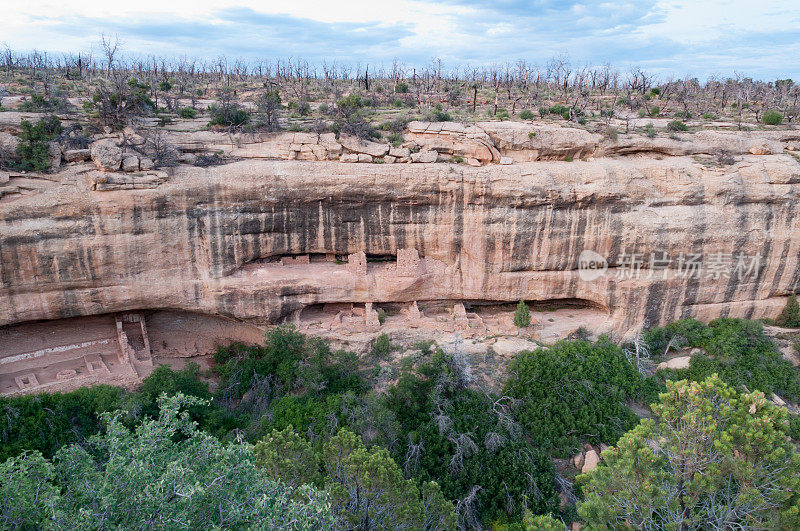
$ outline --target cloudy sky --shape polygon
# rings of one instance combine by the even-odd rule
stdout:
[[[0,42],[18,50],[38,49],[56,52],[98,49],[99,34],[120,35],[127,53],[213,58],[222,55],[250,60],[301,57],[313,62],[330,61],[390,64],[395,58],[408,65],[421,65],[438,56],[446,66],[511,62],[521,58],[540,65],[556,54],[567,54],[573,64],[611,64],[625,69],[635,64],[663,75],[727,75],[738,72],[764,79],[800,77],[800,0],[528,0],[324,0],[135,0],[128,2],[85,0],[4,0]]]

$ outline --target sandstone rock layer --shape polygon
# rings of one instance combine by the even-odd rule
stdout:
[[[373,165],[326,162],[250,160],[213,168],[178,167],[169,181],[154,188],[94,192],[67,185],[0,205],[0,324],[165,307],[276,323],[309,306],[341,302],[366,302],[567,300],[607,310],[613,330],[620,333],[689,316],[708,319],[720,316],[776,317],[788,292],[800,290],[800,200],[800,164],[791,155],[745,155],[730,166],[703,165],[688,157],[522,162],[510,166],[422,165]],[[675,267],[659,271],[625,272],[624,255],[662,253],[677,260],[681,253],[696,253],[707,262],[717,255],[760,255],[762,267],[746,278],[684,275]],[[585,281],[578,272],[578,258],[585,248],[609,258],[609,270],[597,280]],[[409,248],[418,251],[420,265],[410,272],[395,262],[398,252]],[[346,265],[347,255],[364,252],[368,263],[358,269]]]

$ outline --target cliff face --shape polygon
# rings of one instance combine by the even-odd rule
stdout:
[[[788,292],[800,290],[800,164],[789,154],[744,155],[735,165],[702,164],[691,157],[596,159],[588,161],[539,161],[476,168],[449,164],[350,164],[323,162],[250,160],[208,169],[180,166],[166,183],[151,189],[95,192],[79,180],[47,188],[46,192],[0,203],[0,324],[141,309],[171,308],[276,322],[309,305],[338,302],[403,302],[437,300],[499,301],[571,299],[608,310],[611,327],[618,332],[692,316],[707,320],[719,316],[776,317]],[[610,259],[608,273],[595,280],[583,280],[578,270],[579,255],[586,248]],[[646,264],[652,255],[670,260],[668,270],[631,272],[631,252]],[[753,255],[761,255],[760,268],[740,277],[734,267],[741,252],[751,267]],[[679,267],[690,254],[702,255],[703,270],[687,274]],[[421,259],[395,264],[398,251],[415,249]],[[368,264],[359,267],[356,255],[347,266],[347,254],[365,252]],[[728,270],[712,265],[731,260]]]

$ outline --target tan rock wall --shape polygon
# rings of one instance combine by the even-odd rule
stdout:
[[[721,316],[776,317],[787,292],[800,289],[798,261],[800,254],[800,164],[789,155],[747,156],[734,166],[707,168],[688,158],[521,163],[510,166],[388,165],[343,164],[338,162],[246,161],[208,169],[179,167],[171,179],[154,189],[87,192],[68,186],[0,205],[0,324],[150,308],[169,308],[275,321],[309,304],[345,302],[409,302],[439,299],[515,301],[519,300],[578,299],[608,310],[614,329],[621,332],[644,323],[657,324],[692,315],[705,319]],[[741,252],[763,255],[765,267],[758,275],[746,280],[681,277],[671,270],[666,278],[617,278],[620,253],[711,254]],[[343,256],[364,251],[367,257],[393,255],[404,249],[416,249],[422,261],[415,277],[398,276],[395,263],[368,262],[365,275],[355,275],[345,263],[289,261],[290,266],[260,263],[264,258],[324,253]],[[587,283],[577,274],[578,256],[586,248],[612,259],[607,276]]]

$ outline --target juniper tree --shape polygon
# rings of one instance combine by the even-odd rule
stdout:
[[[800,327],[800,306],[798,303],[797,295],[793,293],[789,297],[779,320],[780,324],[786,327],[795,328]]]
[[[517,306],[516,310],[514,314],[514,324],[519,328],[525,328],[530,326],[531,320],[530,312],[528,307],[523,300],[520,300]]]

